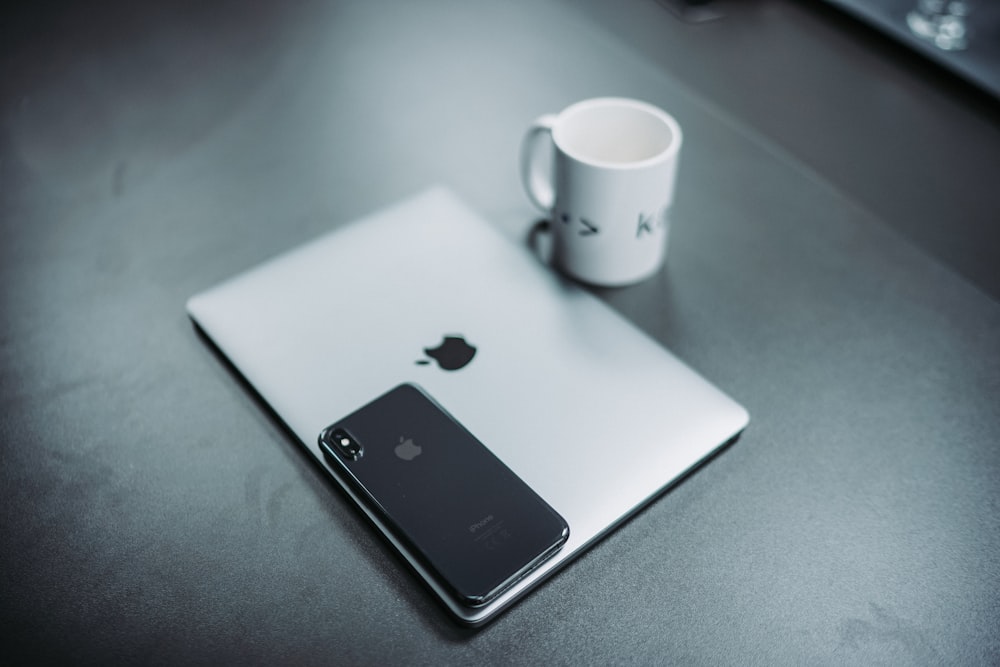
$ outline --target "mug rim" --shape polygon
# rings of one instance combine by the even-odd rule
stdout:
[[[596,97],[575,102],[557,114],[551,129],[552,141],[559,150],[577,162],[599,168],[606,169],[629,170],[638,169],[668,161],[675,157],[680,150],[683,139],[682,131],[676,119],[664,110],[652,104],[637,99],[622,97]],[[667,128],[670,134],[669,144],[661,151],[649,157],[629,162],[621,162],[596,159],[582,155],[575,151],[569,149],[559,140],[560,128],[569,118],[595,107],[610,107],[629,108],[642,111],[662,122]]]

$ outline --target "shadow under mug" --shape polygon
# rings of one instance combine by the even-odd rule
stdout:
[[[551,219],[552,265],[568,275],[591,285],[620,286],[638,282],[657,272],[664,262],[669,221],[668,213],[674,197],[676,169],[683,136],[679,125],[667,112],[644,102],[623,98],[594,98],[575,103],[559,113],[540,116],[529,128],[522,143],[520,168],[523,185],[529,199]],[[548,144],[551,160],[543,160],[542,148]]]

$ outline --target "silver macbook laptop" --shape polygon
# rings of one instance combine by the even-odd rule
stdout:
[[[472,626],[487,621],[585,549],[742,431],[748,422],[748,412],[591,294],[561,279],[524,248],[511,243],[446,190],[439,187],[332,232],[192,297],[187,306],[190,315],[303,443],[325,470],[330,466],[317,439],[324,428],[403,382],[420,386],[562,516],[570,526],[569,539],[557,553],[485,606],[469,608],[450,597],[371,511],[364,510],[457,618]],[[356,490],[341,486],[360,503]]]

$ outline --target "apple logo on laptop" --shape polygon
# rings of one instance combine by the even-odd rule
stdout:
[[[477,347],[470,345],[462,335],[445,335],[442,341],[436,348],[424,348],[425,354],[434,359],[443,370],[452,371],[459,370],[471,362],[477,351]],[[427,365],[431,363],[427,360],[422,359],[415,362],[420,365]]]
[[[422,453],[422,448],[414,443],[412,438],[404,439],[401,435],[400,442],[394,449],[396,456],[406,461],[411,461]]]

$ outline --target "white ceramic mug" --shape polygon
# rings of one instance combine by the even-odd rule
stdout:
[[[673,201],[675,178],[682,137],[680,126],[669,114],[651,104],[624,98],[596,98],[575,103],[558,114],[540,116],[525,134],[521,154],[521,174],[526,194],[537,207],[550,216],[552,233],[552,261],[554,266],[574,278],[594,285],[619,286],[637,282],[654,274],[662,265],[666,250],[669,210]],[[543,168],[547,161],[540,159],[543,141],[552,147],[551,174]]]

